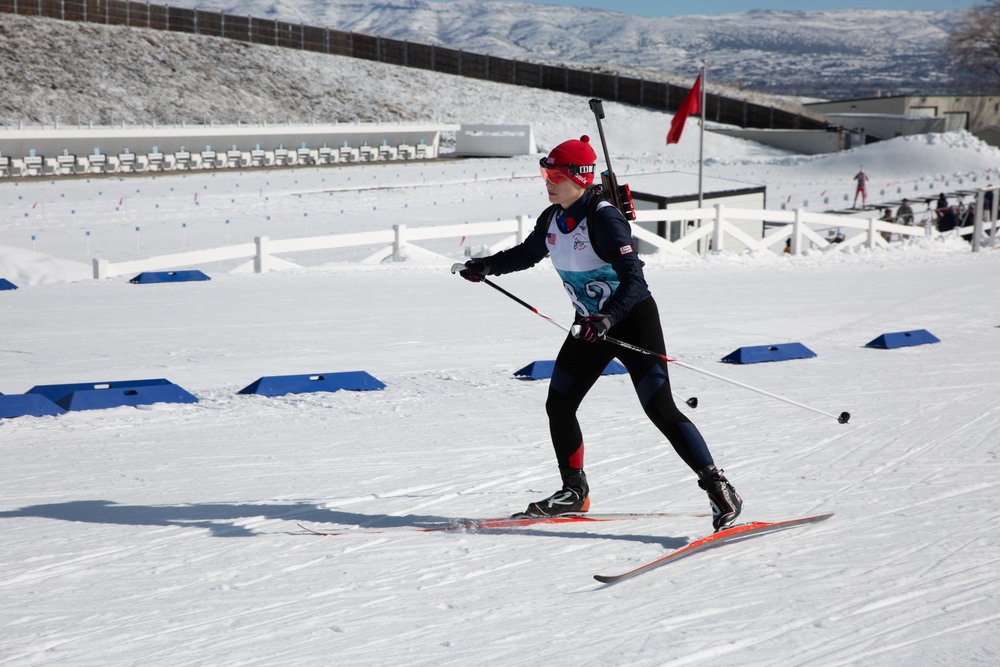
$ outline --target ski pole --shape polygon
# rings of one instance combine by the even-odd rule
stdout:
[[[832,417],[842,424],[846,424],[851,418],[851,412],[842,412],[838,415],[786,398],[733,379],[683,362],[665,355],[617,340],[605,337],[605,339],[628,349],[657,357],[686,369],[735,385],[781,401],[828,417]]]
[[[572,335],[573,331],[552,318],[540,312],[533,306],[529,304],[510,292],[484,277],[483,282],[519,304],[566,332]],[[673,396],[678,400],[682,400],[685,404],[694,409],[698,407],[698,401],[697,397],[692,397],[688,399],[684,399],[672,391]],[[455,273],[465,268],[465,264],[453,264],[451,271]],[[623,346],[628,347],[627,345],[617,341],[613,341]],[[646,352],[652,354],[651,352],[645,351]]]
[[[669,363],[673,363],[679,366],[749,390],[804,409],[837,419],[839,423],[847,423],[850,418],[849,412],[842,412],[839,416],[792,400],[694,366],[687,364],[676,359],[617,339],[606,335],[604,340],[624,348],[640,353],[660,358]],[[533,307],[504,289],[484,278],[486,283],[548,320],[577,337],[580,325],[574,325],[571,329],[567,329],[562,325],[539,312]],[[693,398],[694,403],[693,407],[697,406],[697,399]]]
[[[712,372],[685,363],[673,358],[606,336],[605,340],[631,350],[660,358],[667,362],[673,363],[679,366],[749,390],[810,411],[836,419],[841,424],[848,423],[851,414],[846,411],[836,415],[772,393]]]
[[[669,363],[673,363],[682,367],[749,390],[798,407],[835,419],[842,424],[848,423],[851,415],[845,411],[836,415],[752,386],[712,372],[688,364],[671,357],[610,337],[606,336],[604,340],[624,348],[640,353],[660,358]],[[532,306],[484,277],[484,282],[557,326],[573,335],[573,331],[568,329],[551,318],[539,312]],[[453,272],[465,267],[457,263],[453,268]],[[697,399],[692,399],[697,405]]]

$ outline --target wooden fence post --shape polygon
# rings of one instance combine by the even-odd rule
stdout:
[[[268,253],[268,245],[269,239],[265,236],[255,237],[256,253],[254,261],[254,269],[255,273],[263,273],[270,271],[270,256]]]
[[[402,261],[402,255],[401,250],[402,246],[405,242],[405,236],[406,224],[398,224],[393,226],[394,233],[393,252],[393,261]]]
[[[980,251],[981,239],[983,232],[984,206],[985,200],[985,190],[980,190],[977,195],[976,201],[975,216],[973,226],[972,251],[976,253]]]
[[[724,252],[723,210],[724,204],[714,204],[715,216],[713,233],[712,248],[712,253],[719,253]]]
[[[516,217],[518,225],[517,234],[517,243],[522,243],[527,236],[526,231],[530,217],[527,215],[518,215]]]
[[[796,255],[800,254],[802,241],[802,226],[801,215],[802,211],[799,207],[794,210],[794,217],[791,250],[791,254]]]

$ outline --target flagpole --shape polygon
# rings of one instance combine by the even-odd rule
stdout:
[[[703,59],[700,77],[701,77],[700,100],[699,106],[701,114],[700,132],[699,155],[698,188],[698,208],[702,208],[703,204],[703,181],[704,147],[705,114],[706,86],[707,59]]]

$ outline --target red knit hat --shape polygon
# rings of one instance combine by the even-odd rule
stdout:
[[[596,159],[596,154],[590,144],[590,138],[586,135],[582,135],[579,140],[573,139],[565,141],[554,148],[540,163],[542,167],[548,170],[560,172],[582,187],[588,187],[593,183]]]

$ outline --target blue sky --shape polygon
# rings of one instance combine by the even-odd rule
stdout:
[[[983,4],[983,0],[813,0],[807,4],[800,0],[781,0],[775,1],[753,0],[725,0],[713,2],[682,2],[667,0],[520,0],[545,4],[600,8],[642,16],[653,17],[693,14],[712,14],[735,13],[756,9],[799,10],[872,9],[911,10],[960,10]]]

